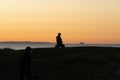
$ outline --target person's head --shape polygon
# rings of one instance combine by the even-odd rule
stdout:
[[[58,36],[61,36],[61,33],[58,33]]]
[[[26,48],[26,52],[31,52],[32,48],[31,50],[31,47],[27,46]]]

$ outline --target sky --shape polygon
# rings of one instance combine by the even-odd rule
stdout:
[[[90,44],[96,44],[94,43],[102,44],[120,44],[120,0],[0,0],[0,41],[26,41],[55,42],[56,36],[58,32],[61,32],[63,41],[65,43],[77,43],[84,42]]]

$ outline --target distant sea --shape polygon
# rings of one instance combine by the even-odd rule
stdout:
[[[39,42],[0,42],[0,49],[7,48],[9,48],[17,50],[21,49],[25,49],[26,46],[29,46],[33,48],[54,48],[55,47],[55,43]],[[88,46],[91,47],[89,46],[100,47],[119,47],[120,49],[120,44],[65,44],[66,47],[83,47]]]

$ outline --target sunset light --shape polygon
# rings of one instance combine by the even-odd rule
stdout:
[[[99,43],[118,44],[120,43],[120,0],[0,0],[0,41],[28,41],[51,42],[55,42],[55,38],[58,32],[61,32],[64,43],[79,43],[82,41],[90,44]]]

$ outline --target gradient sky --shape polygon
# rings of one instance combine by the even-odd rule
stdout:
[[[120,43],[120,0],[0,0],[0,41],[40,41],[51,42],[55,42],[55,38],[58,32],[61,32],[64,43],[79,43],[83,41],[87,43]]]

